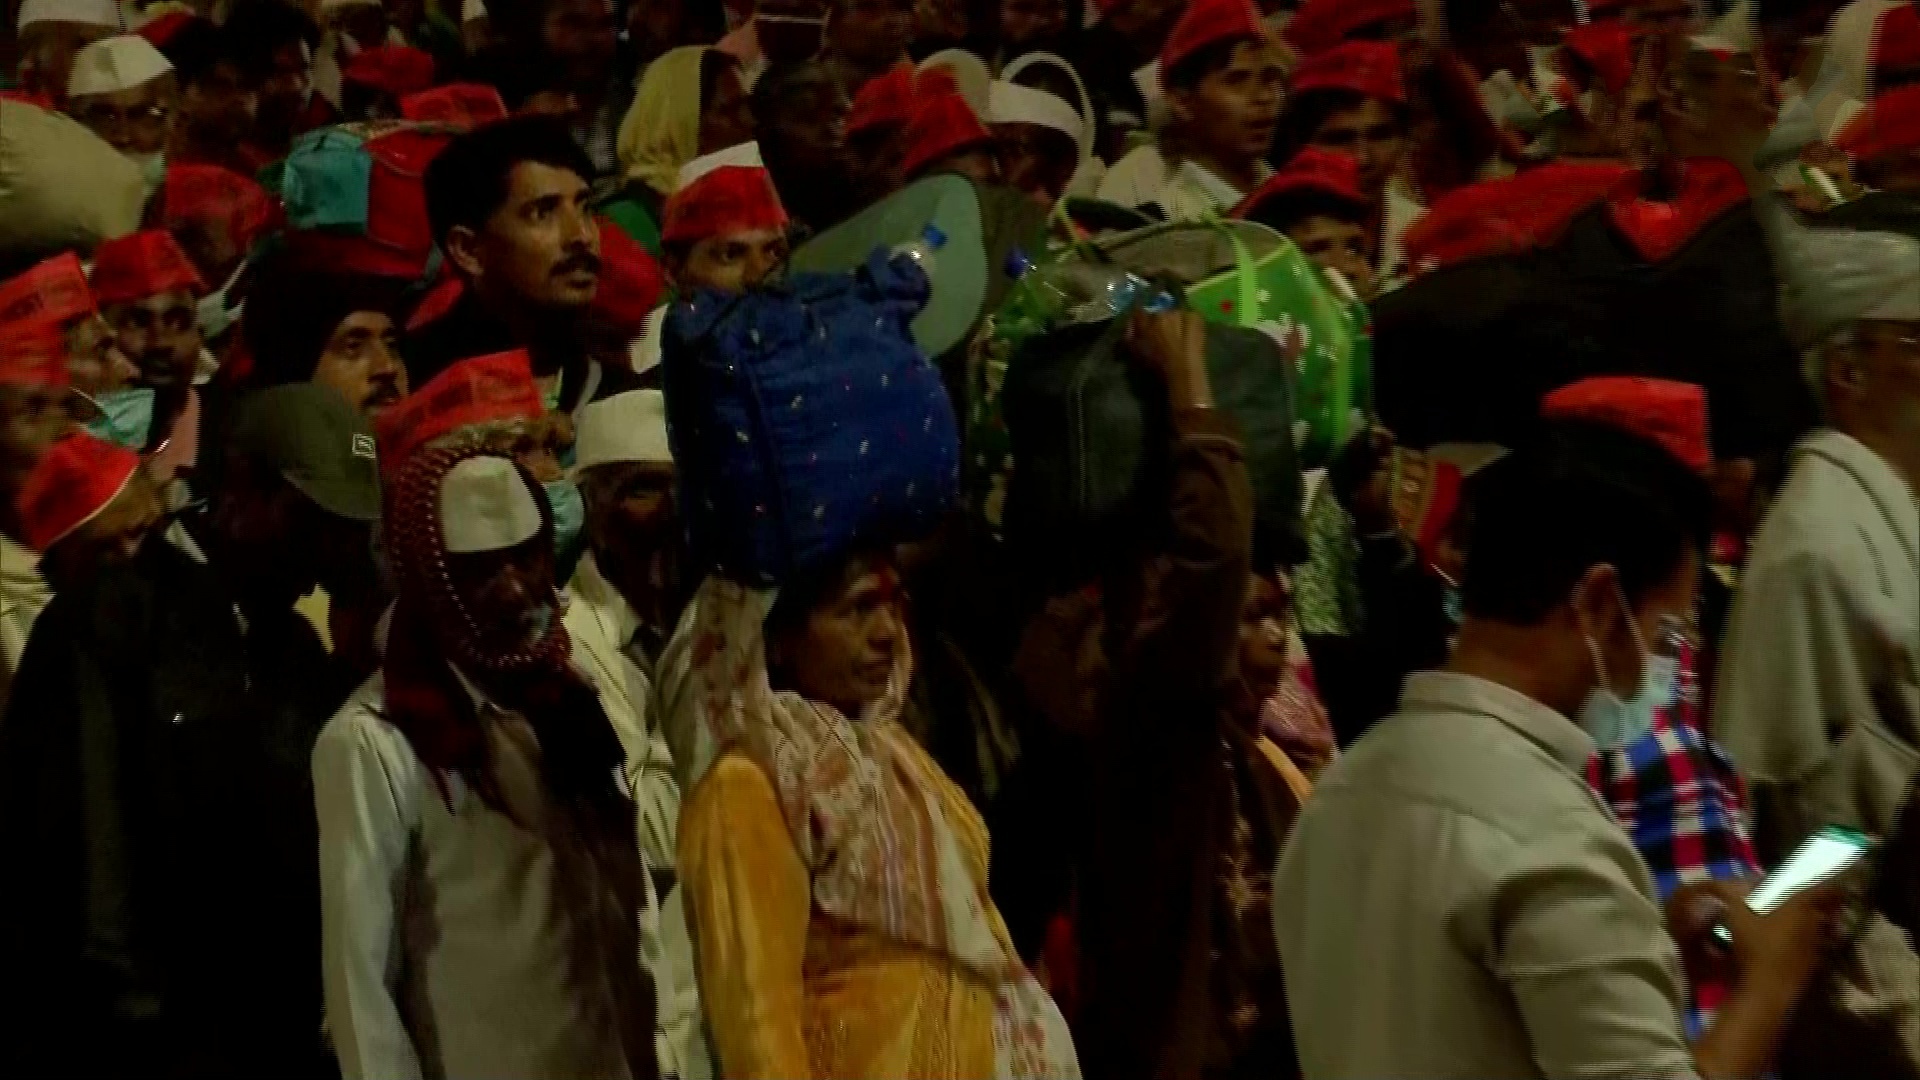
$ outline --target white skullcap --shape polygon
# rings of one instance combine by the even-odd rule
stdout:
[[[534,537],[541,528],[542,514],[533,494],[513,461],[491,455],[470,458],[459,463],[444,477],[439,502],[446,552],[454,554],[494,551],[515,547]]]
[[[699,179],[723,167],[765,168],[757,142],[750,141],[694,158],[683,165],[678,172],[675,183],[675,191],[683,190]]]
[[[668,440],[663,392],[653,389],[639,389],[619,394],[585,406],[579,413],[576,428],[576,469],[581,470],[608,463],[636,462],[671,465],[673,460]]]
[[[175,70],[164,55],[144,38],[136,35],[121,35],[100,40],[89,45],[76,54],[66,91],[69,97],[119,92],[139,86]]]
[[[1074,141],[1077,150],[1082,140],[1083,122],[1076,110],[1056,95],[1046,91],[997,80],[991,85],[989,123],[1028,123],[1060,131]]]
[[[1803,345],[1813,344],[1857,319],[1920,321],[1920,241],[1899,233],[1808,227],[1790,230],[1781,244],[1785,321],[1792,336]]]
[[[124,28],[122,13],[116,0],[23,0],[17,14],[16,31],[20,31],[32,24],[46,22],[64,22],[103,27],[119,30]]]

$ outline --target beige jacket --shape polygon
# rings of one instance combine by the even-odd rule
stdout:
[[[1844,433],[1823,429],[1796,447],[1785,486],[1759,533],[1729,621],[1714,713],[1714,735],[1753,785],[1757,839],[1763,864],[1773,865],[1824,824],[1841,824],[1885,837],[1895,825],[1920,761],[1920,514],[1907,483],[1880,457]],[[1897,930],[1880,920],[1870,926],[1848,993],[1855,1008],[1897,1022],[1909,1061],[1920,1060],[1920,962]]]

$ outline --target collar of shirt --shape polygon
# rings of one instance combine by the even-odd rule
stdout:
[[[1223,213],[1237,205],[1245,195],[1231,184],[1197,162],[1188,159],[1181,166],[1178,175],[1201,193]],[[1261,162],[1262,182],[1271,172],[1270,168]]]
[[[640,627],[640,620],[623,595],[598,571],[595,556],[590,552],[582,556],[569,587],[576,600],[584,605],[601,627],[607,640],[622,650],[628,649]]]
[[[1496,718],[1537,744],[1578,777],[1584,777],[1587,764],[1597,751],[1592,739],[1571,720],[1519,692],[1480,677],[1445,671],[1426,671],[1408,676],[1402,702],[1402,711],[1469,712]]]
[[[1855,478],[1877,505],[1902,546],[1909,561],[1920,565],[1920,508],[1908,483],[1878,454],[1852,437],[1833,429],[1821,429],[1805,438],[1796,449],[1795,456],[1815,455],[1826,459]]]

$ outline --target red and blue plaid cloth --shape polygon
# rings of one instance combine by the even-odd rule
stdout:
[[[1695,672],[1695,659],[1690,650],[1682,655],[1681,684],[1675,705],[1658,713],[1650,733],[1625,747],[1601,753],[1589,766],[1588,781],[1609,805],[1648,866],[1663,905],[1680,886],[1719,880],[1731,880],[1760,874],[1749,831],[1746,787],[1728,758],[1700,729],[1703,699]],[[1727,993],[1724,984],[1693,985],[1688,1020],[1691,1033],[1698,1034]]]

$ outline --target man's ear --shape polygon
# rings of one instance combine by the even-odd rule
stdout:
[[[1588,568],[1576,581],[1569,596],[1569,603],[1577,623],[1585,633],[1591,635],[1596,643],[1604,648],[1609,634],[1613,631],[1612,621],[1619,617],[1618,572],[1612,565],[1598,564]]]
[[[460,274],[470,280],[478,280],[483,274],[483,265],[479,255],[479,237],[476,231],[466,226],[455,225],[450,229],[443,243],[446,256]]]

